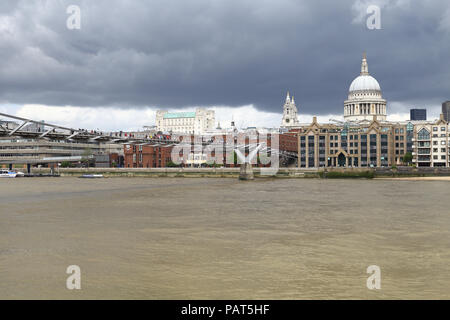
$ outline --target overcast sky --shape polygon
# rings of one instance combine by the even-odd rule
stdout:
[[[0,111],[54,120],[79,126],[88,125],[106,128],[122,128],[154,122],[154,110],[160,108],[177,110],[199,106],[214,107],[221,122],[229,121],[231,113],[241,125],[279,125],[286,90],[290,90],[295,96],[299,109],[301,122],[316,114],[323,119],[341,115],[351,81],[359,74],[362,52],[367,51],[370,72],[380,83],[392,118],[403,117],[410,107],[428,107],[432,116],[438,116],[440,103],[450,98],[450,1],[446,0],[338,0],[127,0],[33,0],[0,0]],[[81,8],[81,30],[68,30],[66,8],[73,3]],[[381,8],[381,30],[368,30],[366,9],[373,3]]]

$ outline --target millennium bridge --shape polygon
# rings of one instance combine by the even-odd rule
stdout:
[[[131,133],[127,132],[105,132],[97,130],[93,130],[70,128],[42,121],[38,121],[4,113],[0,113],[0,149],[9,149],[12,145],[11,140],[21,139],[21,141],[47,141],[47,144],[53,143],[57,146],[40,146],[44,149],[51,151],[52,157],[36,157],[19,159],[16,155],[19,151],[11,150],[0,152],[0,165],[9,165],[11,170],[13,164],[22,164],[27,166],[29,173],[31,165],[58,163],[65,161],[81,161],[83,157],[79,152],[68,156],[66,151],[63,156],[58,156],[56,149],[67,149],[65,144],[83,146],[114,146],[119,150],[125,144],[160,146],[170,146],[189,147],[195,143],[210,148],[223,148],[227,150],[234,150],[241,161],[248,162],[258,153],[264,152],[276,155],[289,161],[296,160],[297,155],[291,152],[279,150],[278,146],[268,146],[265,142],[251,141],[236,143],[238,139],[232,139],[220,142],[213,140],[209,137],[196,137],[191,141],[185,141],[178,135],[161,135],[144,132]],[[39,149],[39,146],[27,143],[14,142],[13,150],[22,146],[27,149]],[[10,138],[8,148],[1,145]],[[8,157],[3,157],[6,151]]]

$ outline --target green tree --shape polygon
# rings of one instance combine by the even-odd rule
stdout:
[[[68,168],[72,167],[72,164],[68,161],[64,161],[62,162],[60,167],[63,168]]]
[[[409,165],[412,164],[413,156],[411,152],[408,152],[404,155],[403,160],[404,163]]]
[[[178,165],[172,161],[169,161],[166,166],[170,168],[176,167],[180,167],[180,165]]]
[[[81,162],[85,164],[87,168],[88,166],[89,168],[89,162],[90,164],[91,157],[93,154],[91,148],[85,148],[83,152]]]

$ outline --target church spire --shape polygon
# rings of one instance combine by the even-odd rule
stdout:
[[[361,68],[361,75],[369,75],[368,66],[366,55],[366,51],[365,53],[364,51],[363,56]]]
[[[296,106],[295,103],[294,97],[292,94],[292,98],[288,90],[286,98],[286,101],[283,107],[282,127],[286,128],[287,127],[297,126],[298,124],[298,114],[297,116],[298,111]]]

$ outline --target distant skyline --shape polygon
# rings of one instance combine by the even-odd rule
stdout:
[[[197,107],[214,108],[217,113],[216,119],[225,125],[234,113],[236,121],[244,126],[279,126],[286,90],[294,94],[299,110],[300,122],[307,122],[315,115],[324,120],[341,117],[350,82],[359,74],[362,53],[366,50],[370,72],[380,83],[391,120],[408,120],[410,108],[428,108],[429,119],[438,118],[442,101],[450,100],[450,2],[443,0],[411,1],[407,0],[277,1],[228,0],[224,1],[196,0],[185,1],[101,0],[41,1],[3,0],[0,6],[0,111],[36,118],[47,117],[58,123],[82,126],[92,124],[103,129],[139,128],[141,124],[153,125],[155,109],[185,110]],[[73,3],[81,8],[81,30],[71,30],[66,28],[66,8]],[[369,5],[378,5],[381,9],[381,30],[369,30],[366,26],[366,10]]]

